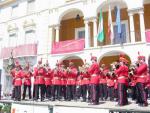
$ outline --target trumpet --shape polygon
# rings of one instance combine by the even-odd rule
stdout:
[[[82,66],[79,66],[79,72],[82,73],[87,73],[87,68],[84,66],[80,67]]]

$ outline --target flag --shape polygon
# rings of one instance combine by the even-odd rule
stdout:
[[[121,25],[120,12],[120,8],[117,6],[115,6],[115,12],[116,20],[117,30],[120,35],[121,32]]]
[[[102,10],[100,10],[99,22],[98,35],[97,37],[98,41],[103,42],[104,38],[104,32],[103,25],[103,21]]]
[[[111,40],[112,42],[114,38],[113,26],[112,21],[111,9],[109,5],[108,19],[108,36]]]

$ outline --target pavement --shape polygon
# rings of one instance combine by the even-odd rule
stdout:
[[[72,107],[87,108],[102,109],[116,110],[117,112],[117,110],[120,111],[136,111],[140,112],[138,111],[145,112],[150,112],[150,99],[149,101],[149,105],[146,107],[141,107],[134,103],[136,102],[129,100],[129,104],[125,106],[117,106],[117,102],[103,101],[99,103],[101,104],[97,105],[89,105],[89,103],[77,101],[72,101],[68,102],[64,101],[47,101],[45,100],[44,102],[36,101],[29,100],[25,101],[21,101],[5,100],[0,100],[0,103],[14,103],[19,104],[40,106],[47,106],[51,107],[58,106],[64,107],[62,106],[67,107]]]

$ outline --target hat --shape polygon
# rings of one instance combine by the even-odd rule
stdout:
[[[92,60],[97,61],[97,57],[96,56],[92,56],[92,52],[90,55],[91,55],[91,62]]]
[[[141,55],[140,56],[140,52],[138,52],[138,60],[144,60],[145,62],[145,56]]]
[[[42,64],[42,57],[38,62],[38,64]]]
[[[20,66],[20,64],[18,60],[15,61],[15,65],[16,67]]]
[[[128,63],[128,60],[126,59],[124,54],[120,54],[119,62],[120,61],[121,62]]]
[[[96,56],[92,56],[91,59],[92,60],[97,61],[97,57]]]

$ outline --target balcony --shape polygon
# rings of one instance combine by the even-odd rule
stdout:
[[[16,47],[8,47],[2,48],[0,56],[0,58],[6,59],[10,57],[11,52],[13,52],[13,57],[17,57],[28,56],[33,56],[37,55],[37,44],[26,44],[24,45],[20,45]]]
[[[84,50],[85,42],[85,40],[83,39],[80,39],[76,40],[69,40],[65,41],[55,42],[53,43],[52,48],[51,54],[57,54],[68,53],[82,51]]]

